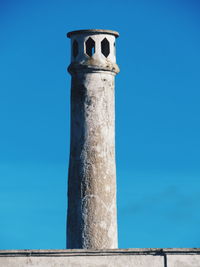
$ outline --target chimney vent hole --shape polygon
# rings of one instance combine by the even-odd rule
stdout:
[[[86,42],[86,54],[91,57],[92,57],[95,52],[95,44],[94,40],[90,37]]]
[[[101,42],[101,50],[102,54],[106,57],[108,57],[108,56],[110,53],[110,46],[109,42],[105,37]]]

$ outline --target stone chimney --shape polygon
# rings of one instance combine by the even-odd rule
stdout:
[[[68,68],[68,70],[72,77],[71,84],[71,132],[70,155],[68,181],[68,204],[67,227],[67,248],[73,249],[77,248],[94,249],[110,249],[118,247],[117,232],[116,191],[115,138],[115,111],[114,90],[115,76],[119,71],[116,61],[116,39],[119,35],[117,32],[108,30],[98,30],[82,30],[70,32],[66,35],[71,39],[71,63]]]

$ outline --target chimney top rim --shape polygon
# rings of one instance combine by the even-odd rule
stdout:
[[[92,34],[107,34],[114,35],[116,38],[119,37],[119,33],[116,31],[111,30],[97,29],[84,29],[82,30],[78,30],[72,31],[67,33],[67,37],[70,38],[71,38],[72,35],[83,34],[91,33]]]

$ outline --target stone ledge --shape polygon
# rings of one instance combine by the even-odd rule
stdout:
[[[26,256],[37,257],[41,256],[44,257],[53,257],[84,256],[98,256],[131,255],[158,255],[162,256],[165,254],[169,254],[167,255],[173,254],[177,255],[182,254],[200,254],[200,248],[133,248],[131,249],[116,249],[98,250],[94,250],[74,249],[70,249],[54,250],[50,249],[46,250],[31,250],[27,249],[21,250],[0,250],[0,257],[28,257]]]
[[[200,248],[147,248],[137,249],[118,249],[96,250],[81,250],[83,249],[66,250],[0,250],[0,266],[5,267],[77,267],[134,267],[200,267]]]

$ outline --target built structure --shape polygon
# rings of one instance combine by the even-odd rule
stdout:
[[[119,71],[115,56],[115,40],[119,33],[109,30],[81,30],[68,33],[68,37],[71,38],[71,63],[68,69],[72,76],[71,95],[71,138],[68,191],[67,247],[70,249],[62,250],[0,250],[0,267],[200,267],[200,249],[117,249],[116,191],[115,148],[115,137],[114,130],[115,126],[114,105],[114,77]]]
[[[29,250],[7,251],[0,251],[0,266],[3,267],[200,267],[200,249],[125,249],[103,250],[82,250]]]
[[[110,30],[81,30],[79,31],[69,32],[67,36],[71,39],[71,63],[68,69],[72,76],[71,89],[71,138],[69,167],[68,192],[67,248],[110,249],[118,247],[117,236],[116,195],[116,178],[115,155],[115,128],[114,85],[115,75],[120,71],[116,64],[115,47],[116,37],[118,37],[118,33]]]

